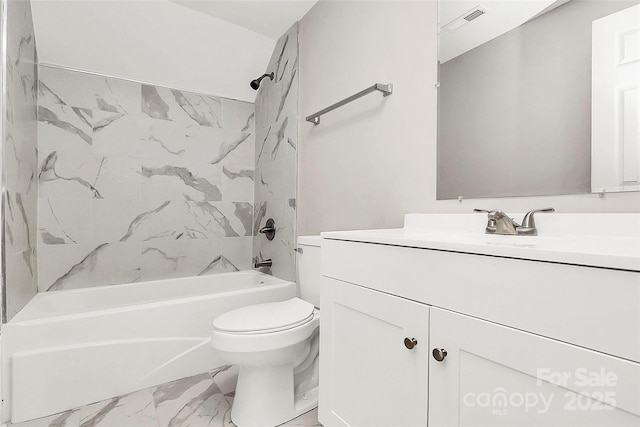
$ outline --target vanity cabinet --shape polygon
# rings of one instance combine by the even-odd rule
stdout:
[[[626,360],[449,311],[431,307],[430,343],[432,348],[445,349],[448,355],[440,362],[431,357],[429,363],[429,427],[473,426],[504,427],[524,426],[541,427],[573,426],[624,427],[640,426],[640,365]]]
[[[429,320],[429,306],[329,278],[323,278],[323,286],[321,295],[322,321],[320,372],[331,373],[320,377],[320,398],[323,403],[323,426],[365,426],[369,427],[416,426],[426,426],[427,420],[429,346],[428,342]]]
[[[321,335],[319,420],[325,427],[344,426],[359,427],[546,426],[640,426],[640,275],[636,272],[371,243],[325,239],[322,248]],[[418,344],[411,350],[404,347],[404,338],[415,338]]]

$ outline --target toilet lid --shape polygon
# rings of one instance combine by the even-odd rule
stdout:
[[[220,331],[239,333],[257,333],[274,332],[292,328],[306,323],[313,319],[313,305],[299,298],[293,298],[286,301],[280,302],[257,304],[233,310],[216,318],[213,323],[213,327]]]

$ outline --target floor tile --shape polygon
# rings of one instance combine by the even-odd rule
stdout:
[[[151,393],[149,389],[146,389],[123,396],[107,400],[83,407],[79,409],[80,421],[80,427],[159,427],[154,404]]]
[[[322,427],[318,420],[318,412],[317,408],[316,408],[304,414],[303,414],[296,418],[281,425],[280,427]]]
[[[237,383],[237,379],[239,370],[237,366],[225,366],[209,372],[215,383],[223,394],[234,395]]]
[[[202,374],[168,383],[51,416],[16,424],[9,424],[8,427],[235,427],[230,417],[237,379],[238,371],[237,366],[225,366]],[[319,427],[317,408],[281,425],[281,427]]]
[[[175,381],[151,389],[152,390],[159,422],[161,427],[231,427],[230,411],[233,398],[222,393],[219,387],[208,372],[197,376]]]

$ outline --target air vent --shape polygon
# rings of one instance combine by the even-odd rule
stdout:
[[[464,25],[474,20],[475,20],[489,12],[489,10],[482,6],[478,5],[444,26],[442,28],[450,32],[454,32],[455,31]]]
[[[463,19],[469,22],[481,16],[486,13],[485,11],[480,9],[476,9],[466,16]]]

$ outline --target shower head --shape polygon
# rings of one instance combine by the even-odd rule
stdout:
[[[272,72],[268,74],[263,74],[262,76],[257,79],[251,81],[250,85],[252,89],[257,90],[260,86],[261,81],[266,77],[269,77],[272,81],[274,77],[274,73]]]

